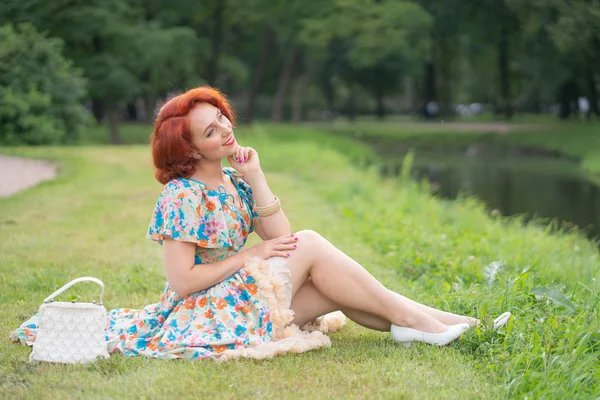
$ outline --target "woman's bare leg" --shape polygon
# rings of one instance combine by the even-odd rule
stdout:
[[[342,308],[355,309],[379,317],[396,325],[408,327],[432,333],[443,333],[449,328],[444,324],[386,288],[361,266],[314,231],[304,230],[295,234],[299,239],[297,248],[291,251],[287,261],[290,266],[292,278],[292,298],[306,280],[310,276],[314,285],[323,295]]]
[[[348,308],[341,307],[322,294],[314,285],[310,276],[295,294],[292,300],[291,308],[294,312],[294,323],[301,327],[306,324],[325,314],[339,310],[343,312],[348,318],[361,325],[374,330],[386,331],[390,331],[390,322],[380,317],[357,310]],[[399,293],[391,292],[395,295],[414,305],[415,307],[448,325],[463,323],[477,324],[477,319],[449,313],[426,306],[398,294]]]
[[[399,294],[395,292],[391,291],[393,295],[397,296],[411,304],[415,307],[429,315],[435,318],[441,322],[447,325],[452,325],[464,323],[468,323],[471,325],[475,325],[480,321],[476,318],[474,318],[460,315],[447,312],[424,305]]]
[[[292,299],[291,308],[294,312],[294,318],[293,323],[301,327],[308,323],[325,314],[335,311],[341,310],[348,318],[361,325],[371,329],[382,331],[390,331],[391,326],[390,322],[380,317],[357,310],[348,308],[342,308],[318,291],[310,278],[305,281],[305,282],[298,290]]]

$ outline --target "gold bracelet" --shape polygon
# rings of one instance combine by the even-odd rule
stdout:
[[[260,217],[266,217],[274,214],[278,212],[281,208],[280,201],[276,195],[274,201],[271,205],[262,207],[255,207],[255,210]]]

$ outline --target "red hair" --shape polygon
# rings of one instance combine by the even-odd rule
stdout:
[[[160,110],[157,116],[151,138],[151,145],[153,161],[156,168],[155,177],[160,183],[165,184],[176,178],[185,178],[191,176],[196,171],[195,164],[196,160],[192,157],[197,150],[193,145],[188,114],[198,103],[208,103],[218,108],[234,125],[236,117],[233,109],[223,94],[219,91],[209,86],[202,86],[188,91],[169,100]]]

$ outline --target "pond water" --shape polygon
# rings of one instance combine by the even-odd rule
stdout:
[[[398,174],[405,156],[411,149],[414,153],[413,174],[416,179],[427,179],[434,193],[445,198],[453,199],[462,193],[475,196],[485,202],[490,210],[497,210],[503,215],[525,214],[527,219],[540,218],[548,222],[555,220],[562,227],[577,226],[591,238],[600,237],[600,186],[584,171],[580,168],[577,161],[563,157],[556,153],[536,149],[511,147],[497,143],[478,143],[474,145],[434,147],[429,143],[426,147],[403,143],[390,144],[389,139],[379,141],[370,139],[369,141],[384,160],[382,174]]]

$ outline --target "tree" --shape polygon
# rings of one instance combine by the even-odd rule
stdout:
[[[600,72],[600,1],[594,1],[580,0],[568,2],[553,0],[539,1],[535,2],[540,7],[550,8],[557,19],[546,26],[554,42],[559,50],[573,61],[574,78],[579,75],[582,86],[586,88],[587,95],[590,101],[590,114],[593,113],[600,118],[600,111],[598,103],[597,81],[596,74]]]
[[[151,75],[158,70],[165,74],[164,79],[169,83],[184,80],[179,74],[190,70],[190,65],[196,61],[191,58],[181,57],[175,51],[188,55],[195,44],[191,37],[194,33],[185,32],[187,28],[183,28],[172,31],[146,20],[143,5],[137,0],[56,0],[51,2],[38,0],[9,1],[0,14],[0,20],[27,21],[61,39],[65,42],[66,55],[74,61],[76,66],[81,67],[89,83],[89,93],[91,97],[94,115],[100,123],[105,115],[109,122],[111,143],[121,143],[118,129],[119,123],[119,110],[124,104],[137,98],[145,93],[158,91],[156,81]],[[151,52],[154,56],[149,63],[148,58],[143,56]],[[179,46],[174,46],[174,39],[182,39],[175,42]]]
[[[440,114],[447,115],[452,113],[452,101],[456,96],[454,92],[458,83],[456,68],[460,65],[460,58],[467,55],[461,52],[461,36],[464,32],[466,7],[463,0],[420,0],[419,4],[432,16],[431,28],[429,32],[431,43],[430,50],[425,63],[423,74],[424,81],[421,86],[422,92],[422,103],[423,107],[430,102],[435,102],[440,105]]]
[[[511,0],[470,0],[467,6],[469,11],[468,16],[470,21],[469,30],[472,38],[476,38],[495,50],[497,78],[497,87],[496,112],[504,115],[507,119],[512,117],[514,113],[513,95],[511,85],[512,81],[511,72],[511,62],[514,58],[515,50],[515,41],[519,39],[521,25],[517,15],[508,2]]]
[[[381,0],[335,0],[323,12],[321,16],[308,19],[304,22],[303,41],[315,51],[323,53],[333,44],[340,52],[338,58],[344,61],[336,63],[339,68],[337,72],[349,85],[358,84],[375,97],[377,106],[376,112],[382,118],[385,113],[383,102],[385,96],[398,90],[403,77],[412,74],[417,74],[428,52],[429,42],[427,33],[430,27],[431,19],[429,15],[420,5],[405,1]]]
[[[89,116],[80,101],[86,96],[85,82],[80,71],[74,68],[71,62],[63,57],[63,44],[61,40],[38,33],[34,27],[28,24],[22,24],[16,29],[11,25],[0,26],[0,143],[7,145],[15,145],[19,144],[32,145],[71,143],[77,139]]]

